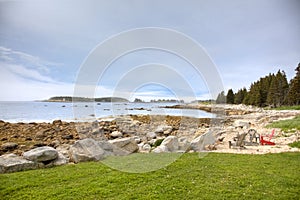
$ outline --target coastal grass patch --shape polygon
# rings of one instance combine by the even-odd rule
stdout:
[[[297,116],[292,119],[284,120],[277,121],[270,124],[265,127],[269,128],[279,128],[284,131],[287,132],[295,132],[296,130],[300,130],[300,115]]]
[[[296,105],[294,106],[282,106],[274,108],[270,108],[273,110],[300,110],[300,105]]]
[[[3,199],[297,199],[300,195],[300,176],[299,172],[300,164],[300,153],[288,153],[257,155],[227,154],[215,153],[210,153],[201,159],[197,153],[190,153],[183,155],[173,163],[156,171],[145,173],[127,173],[113,169],[100,162],[90,162],[43,169],[20,172],[0,175],[0,197]],[[154,164],[157,160],[173,155],[171,154],[163,154],[159,159],[153,154],[140,154],[134,158],[144,161],[152,159]]]
[[[290,147],[293,147],[300,148],[300,141],[296,141],[294,142],[289,144]]]

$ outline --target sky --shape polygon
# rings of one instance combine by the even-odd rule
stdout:
[[[112,0],[108,1],[96,0],[20,0],[14,1],[0,0],[0,101],[26,101],[46,99],[55,96],[80,94],[88,96],[92,95],[96,97],[115,96],[123,96],[130,99],[139,98],[147,101],[151,99],[174,98],[189,100],[215,98],[215,93],[211,90],[214,78],[217,85],[221,82],[222,88],[226,91],[231,88],[236,92],[243,87],[249,88],[251,83],[270,73],[276,73],[279,69],[284,70],[289,80],[295,76],[295,69],[300,61],[300,0],[178,0]],[[144,34],[126,41],[122,40],[98,54],[93,53],[100,49],[105,42],[125,32],[152,27],[168,30],[191,39],[207,54],[203,59],[209,59],[214,66],[209,66],[204,62],[197,67],[182,56],[166,49],[152,48],[142,48],[123,54],[104,66],[100,64],[101,60],[114,53],[118,49],[125,49],[133,43],[148,41],[148,35]],[[158,35],[160,42],[171,41],[174,48],[179,47],[186,56],[195,53],[192,46],[187,47],[177,41],[175,37]],[[94,55],[93,62],[95,73],[82,74],[92,56]],[[79,81],[81,77],[89,78],[94,77],[98,80],[92,85],[85,85]],[[85,88],[86,93],[76,93],[76,88]],[[208,78],[206,71],[214,71],[214,76]]]

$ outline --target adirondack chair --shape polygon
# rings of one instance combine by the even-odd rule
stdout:
[[[270,141],[273,137],[275,133],[275,129],[273,129],[271,133],[272,134],[266,135],[264,136],[260,135],[260,144],[263,145],[275,145],[275,143]],[[267,136],[268,140],[264,138],[266,138]]]
[[[258,141],[260,137],[260,133],[259,135],[255,129],[251,129],[248,131],[249,137],[250,145],[254,144],[258,144]],[[253,141],[254,140],[256,141]]]
[[[245,140],[244,142],[246,135],[249,133],[241,133],[243,134],[238,134],[235,138],[234,136],[234,141],[236,142],[232,143],[232,141],[229,141],[229,148],[234,147],[234,146],[237,147],[244,147],[245,143]]]

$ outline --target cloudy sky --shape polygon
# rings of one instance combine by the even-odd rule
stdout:
[[[103,42],[125,31],[147,27],[156,27],[175,31],[192,39],[205,51],[217,70],[216,82],[219,76],[226,92],[230,87],[236,90],[244,86],[248,88],[252,82],[270,73],[275,73],[280,69],[285,71],[289,80],[295,75],[294,70],[300,61],[300,0],[190,0],[186,1],[174,0],[113,0],[107,1],[39,0],[22,0],[14,1],[0,0],[0,101],[17,100],[29,100],[46,99],[52,96],[61,95],[73,95],[75,86],[78,82],[81,71],[89,57]],[[210,84],[204,72],[195,70],[195,66],[188,62],[178,55],[157,49],[150,49],[146,48],[134,51],[117,58],[105,68],[105,73],[98,77],[96,86],[92,87],[96,96],[122,95],[129,98],[139,97],[148,100],[154,98],[170,98],[177,97],[181,98],[193,95],[199,99],[211,98]],[[116,43],[116,47],[122,47],[131,41]],[[135,38],[135,40],[147,41],[146,33],[144,37]],[[116,48],[108,48],[106,52],[113,52]],[[180,46],[181,44],[174,41],[175,45]],[[88,79],[92,73],[84,76]],[[97,57],[105,57],[105,53]],[[204,65],[202,69],[210,66]]]

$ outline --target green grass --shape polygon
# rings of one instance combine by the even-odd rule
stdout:
[[[166,166],[159,170],[146,173],[127,173],[112,169],[100,162],[91,162],[65,166],[0,175],[0,199],[298,199],[300,195],[300,175],[299,171],[300,165],[300,153],[294,153],[270,154],[262,155],[249,155],[227,154],[210,153],[206,156],[200,159],[198,154],[195,153],[191,154],[185,154],[170,165]],[[133,156],[135,160],[139,158],[146,165],[150,159],[154,164],[158,158],[153,154],[140,154]],[[123,157],[121,162],[123,166],[132,164],[130,160]],[[162,158],[169,156],[173,157],[173,154],[162,154]],[[115,158],[108,162],[116,162]]]
[[[274,110],[300,110],[300,105],[296,105],[298,106],[283,106],[275,108],[271,108]]]
[[[297,142],[290,143],[289,146],[293,147],[300,148],[300,141],[295,141]]]
[[[296,130],[300,130],[300,116],[296,116],[295,118],[286,120],[277,121],[272,123],[268,125],[267,124],[267,128],[279,128],[286,132],[295,132]]]

